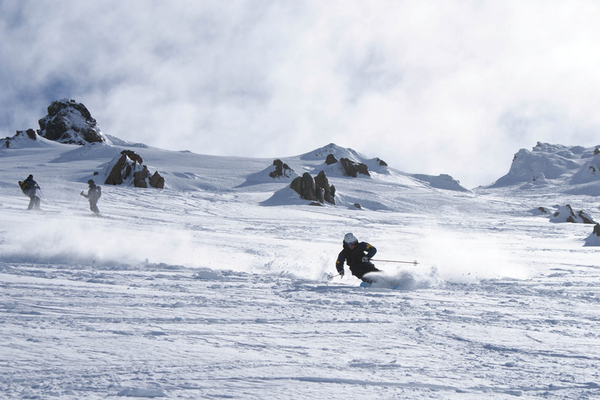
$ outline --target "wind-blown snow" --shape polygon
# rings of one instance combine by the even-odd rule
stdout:
[[[518,186],[480,189],[473,192],[442,190],[390,167],[375,172],[371,178],[351,178],[331,173],[327,178],[337,187],[338,206],[311,207],[286,187],[290,182],[270,179],[264,172],[274,160],[205,156],[187,152],[171,152],[136,144],[135,151],[167,180],[165,190],[102,186],[101,217],[93,217],[80,193],[90,178],[123,149],[135,147],[111,137],[114,146],[36,145],[0,150],[0,393],[6,398],[100,399],[105,397],[290,399],[309,398],[436,398],[440,399],[523,398],[579,399],[600,396],[600,297],[597,247],[584,245],[593,227],[584,224],[550,223],[550,215],[534,215],[530,210],[567,204],[598,217],[600,203],[597,198],[544,189],[522,191]],[[357,278],[333,276],[335,261],[346,231],[378,247],[377,259],[409,263],[375,262],[386,278],[369,289],[360,288]],[[26,212],[27,200],[16,183],[31,173],[43,189],[42,212]],[[327,155],[280,158],[299,174],[316,174]],[[362,162],[372,160],[348,149],[335,148]],[[389,282],[400,285],[400,290],[391,290]]]

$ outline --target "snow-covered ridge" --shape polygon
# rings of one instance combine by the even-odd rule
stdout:
[[[531,151],[522,148],[515,155],[508,173],[489,186],[489,188],[497,188],[516,185],[520,185],[520,189],[533,189],[547,186],[558,187],[562,190],[574,190],[582,194],[591,194],[597,191],[597,187],[600,182],[600,152],[599,147],[566,146],[557,144],[539,143]],[[572,186],[594,183],[593,187],[581,188],[576,188]]]

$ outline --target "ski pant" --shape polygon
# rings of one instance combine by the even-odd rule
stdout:
[[[362,280],[369,283],[372,283],[370,279],[366,278],[363,279],[363,275],[370,272],[376,272],[380,271],[370,262],[366,262],[368,263],[363,263],[357,264],[353,266],[350,266],[350,269],[353,275]]]
[[[30,198],[30,202],[28,208],[28,210],[35,209],[40,209],[40,198],[34,194],[29,196]]]
[[[100,213],[98,208],[97,205],[97,200],[95,200],[89,199],[90,209],[93,213],[98,214]]]

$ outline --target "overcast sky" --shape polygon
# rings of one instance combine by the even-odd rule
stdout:
[[[391,166],[409,173],[450,174],[468,188],[491,183],[508,172],[513,155],[521,148],[531,149],[538,141],[569,145],[600,145],[600,1],[384,1],[318,0],[262,1],[139,0],[65,1],[0,0],[0,137],[12,136],[16,130],[39,127],[37,122],[53,99],[71,98],[86,105],[104,133],[162,148],[208,154],[274,158],[301,154],[332,142],[384,160]]]

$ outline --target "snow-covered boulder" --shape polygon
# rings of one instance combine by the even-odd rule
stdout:
[[[600,246],[600,224],[596,224],[593,229],[593,232],[586,238],[584,246]]]
[[[40,135],[49,140],[65,143],[83,145],[91,143],[104,143],[111,144],[109,139],[102,133],[96,121],[84,105],[71,99],[62,99],[53,102],[47,107],[48,114],[39,120],[40,129]]]
[[[572,177],[570,181],[573,184],[582,184],[596,181],[600,181],[600,152],[589,161],[584,164]]]
[[[568,203],[567,205],[558,207],[557,211],[554,213],[550,219],[551,222],[560,223],[568,222],[573,223],[595,224],[595,222],[591,216],[587,213],[581,210],[576,213]]]

